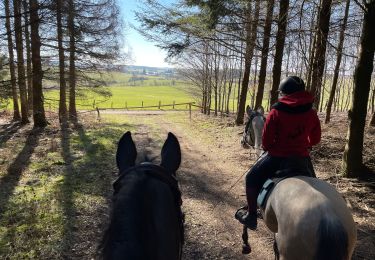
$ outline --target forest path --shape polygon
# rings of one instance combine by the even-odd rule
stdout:
[[[273,241],[272,235],[260,220],[258,231],[249,233],[252,252],[249,256],[242,255],[241,250],[242,241],[241,237],[242,227],[234,217],[235,210],[245,204],[244,179],[244,172],[253,164],[255,155],[250,156],[250,150],[245,150],[240,147],[239,139],[233,140],[223,137],[222,141],[217,140],[226,133],[220,133],[220,129],[215,133],[208,131],[195,132],[201,126],[194,126],[194,120],[189,124],[191,128],[187,129],[185,124],[189,122],[189,118],[184,115],[179,119],[156,115],[131,115],[128,120],[138,126],[133,136],[139,150],[146,150],[150,157],[156,157],[160,152],[160,147],[168,132],[173,132],[177,137],[180,143],[182,152],[182,163],[177,175],[182,192],[183,210],[186,215],[185,229],[186,235],[183,259],[273,259],[272,245]]]

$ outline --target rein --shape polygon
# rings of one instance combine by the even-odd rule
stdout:
[[[229,193],[239,182],[248,171],[248,170],[246,171],[238,177],[234,183],[230,186],[228,190],[225,191],[225,194],[229,194]],[[266,152],[267,151],[263,151],[263,152],[256,160],[252,165],[251,168],[261,159]],[[223,201],[220,201],[218,202],[214,205],[213,210],[217,209],[215,208]]]
[[[227,193],[229,193],[234,187],[242,178],[249,170],[245,171],[243,174],[242,173],[239,177],[230,187],[226,192]],[[263,151],[261,155],[259,155],[259,156],[255,161],[250,168],[252,168],[263,156],[267,151]]]

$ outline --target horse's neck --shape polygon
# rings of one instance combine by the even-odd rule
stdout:
[[[264,123],[262,116],[256,116],[252,121],[252,126],[254,131],[255,141],[254,148],[258,150],[259,150],[259,156],[261,152],[262,140],[262,134]],[[258,151],[257,152],[258,154]]]
[[[123,212],[126,212],[127,218],[119,222],[123,225],[117,228],[124,230],[126,234],[122,234],[127,238],[126,240],[138,245],[134,248],[129,246],[129,251],[136,250],[141,252],[130,252],[131,255],[145,255],[152,251],[152,259],[162,260],[177,259],[179,252],[179,225],[177,217],[176,208],[173,195],[168,185],[154,178],[149,178],[137,187],[133,187],[133,192],[135,188],[140,189],[134,194],[130,193],[123,197],[124,201],[118,201],[116,206],[119,207],[123,206]],[[120,218],[125,216],[116,216]]]

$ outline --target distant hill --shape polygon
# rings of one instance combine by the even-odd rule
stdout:
[[[154,67],[142,66],[128,65],[124,65],[119,68],[121,72],[129,73],[135,75],[146,75],[163,76],[167,76],[165,77],[171,76],[175,76],[176,71],[172,68],[164,67]]]

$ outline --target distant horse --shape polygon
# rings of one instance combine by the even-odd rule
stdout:
[[[241,143],[244,148],[249,146],[254,148],[256,150],[256,154],[259,156],[261,154],[262,148],[262,133],[265,119],[264,116],[264,109],[261,107],[256,110],[252,110],[248,105],[246,108],[246,112],[248,119],[243,134],[241,141]]]
[[[276,184],[270,180],[266,182],[262,189],[258,198],[258,206],[260,206],[264,221],[269,230],[275,234],[274,250],[276,259],[287,260],[346,260],[351,259],[354,249],[356,241],[356,226],[351,213],[341,195],[330,185],[325,181],[315,178],[304,176],[296,176],[292,177],[279,179]],[[247,230],[245,227],[243,235],[245,253],[250,253],[251,250],[247,240]],[[290,169],[286,169],[287,175],[293,174]]]
[[[181,153],[178,139],[170,132],[161,150],[161,164],[157,165],[147,161],[135,166],[137,151],[130,132],[126,132],[119,141],[116,157],[117,165],[120,173],[118,179],[114,182],[113,207],[109,226],[104,236],[100,247],[102,259],[171,260],[181,259],[183,240],[184,236],[183,217],[181,210],[181,195],[176,178],[176,171],[179,167],[181,160]]]

